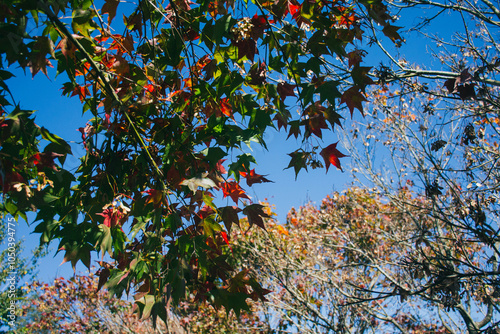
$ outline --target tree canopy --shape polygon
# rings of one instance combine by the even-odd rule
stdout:
[[[460,312],[470,332],[477,331],[492,319],[477,322],[463,306],[461,293],[474,286],[497,286],[498,226],[496,218],[498,142],[498,32],[500,12],[489,0],[472,2],[396,1],[368,0],[359,1],[297,0],[256,1],[173,1],[141,0],[134,4],[111,0],[98,3],[87,0],[0,0],[0,121],[2,212],[26,219],[28,211],[36,211],[34,231],[40,234],[41,245],[56,241],[67,262],[91,265],[91,256],[97,256],[100,265],[98,287],[104,286],[113,294],[133,293],[140,316],[166,319],[168,305],[177,305],[188,296],[240,313],[250,299],[264,301],[269,292],[249,269],[234,263],[230,237],[244,216],[250,226],[265,229],[270,212],[263,204],[251,202],[247,188],[273,179],[255,168],[256,159],[243,149],[245,144],[266,146],[264,134],[275,129],[300,140],[301,145],[287,155],[296,176],[307,168],[343,169],[340,159],[352,154],[358,171],[403,214],[417,212],[415,225],[405,224],[419,253],[407,260],[425,276],[412,278],[414,285],[403,286],[396,278],[391,293],[405,299],[411,294]],[[32,76],[50,74],[50,66],[64,79],[63,94],[79,100],[89,120],[79,128],[84,154],[76,171],[65,170],[64,163],[72,148],[63,138],[35,124],[32,111],[23,109],[8,86],[14,65],[30,71]],[[418,9],[424,18],[405,32],[418,31],[436,50],[433,56],[441,64],[436,68],[408,62],[399,51],[406,40],[398,16]],[[462,22],[464,32],[444,41],[425,29],[444,16]],[[346,118],[353,127],[346,141],[362,138],[362,147],[353,142],[348,153],[337,143],[321,141],[326,132],[338,131]],[[379,156],[372,148],[375,142],[389,148],[393,168],[379,172],[374,167]],[[488,315],[496,310],[493,294],[484,293],[479,303]],[[369,302],[371,293],[390,293],[357,282],[356,290]],[[364,63],[376,48],[383,59],[380,65]],[[366,250],[348,255],[366,266]],[[469,256],[470,243],[479,245],[480,260]],[[387,251],[399,251],[403,244],[388,244]],[[452,240],[458,243],[453,254],[445,246]],[[357,227],[356,238],[364,240],[363,226]],[[391,272],[381,275],[391,281]],[[358,115],[367,116],[359,124]],[[388,233],[387,238],[401,237]]]
[[[266,292],[255,279],[247,280],[228,265],[228,234],[243,214],[251,224],[264,229],[263,219],[267,216],[261,203],[251,203],[240,181],[245,179],[247,186],[270,181],[255,171],[253,155],[241,151],[242,145],[253,143],[266,147],[263,134],[275,127],[302,139],[302,145],[290,154],[289,166],[297,174],[303,169],[334,165],[341,169],[340,158],[345,156],[333,143],[317,144],[323,132],[341,124],[338,104],[346,104],[351,114],[357,109],[362,112],[365,91],[374,81],[368,76],[369,68],[362,65],[363,52],[357,49],[356,42],[363,39],[362,25],[373,19],[384,34],[394,41],[400,38],[385,5],[380,0],[351,3],[344,1],[278,1],[274,2],[208,1],[142,1],[132,4],[109,0],[99,4],[88,0],[60,1],[1,1],[0,50],[3,68],[0,73],[2,191],[5,195],[2,211],[25,218],[28,211],[36,211],[36,229],[42,244],[57,240],[59,249],[73,266],[80,261],[90,268],[92,251],[100,254],[99,286],[105,285],[118,296],[134,290],[141,315],[166,318],[165,306],[179,301],[188,293],[235,311],[246,309],[246,298],[263,299]],[[68,80],[62,87],[64,95],[81,99],[83,113],[89,113],[89,121],[79,129],[86,153],[75,173],[64,169],[64,162],[72,148],[65,140],[34,123],[31,111],[21,109],[8,85],[12,66],[30,69],[32,76],[47,74],[50,66]],[[230,198],[235,205],[218,206],[217,196]]]

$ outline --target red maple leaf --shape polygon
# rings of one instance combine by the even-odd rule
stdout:
[[[250,199],[236,181],[229,181],[231,182],[227,182],[223,183],[222,188],[224,198],[228,196],[236,203],[238,203],[239,198],[241,198]]]
[[[344,92],[341,98],[340,104],[345,102],[349,109],[351,114],[351,118],[353,116],[354,108],[356,108],[360,111],[362,115],[364,115],[363,110],[362,102],[366,101],[366,99],[360,90],[358,86],[353,86]]]
[[[246,39],[233,41],[233,44],[237,47],[238,51],[238,59],[242,59],[246,55],[247,59],[253,62],[255,55],[259,53],[257,47],[255,40],[254,40],[250,38]]]
[[[250,85],[261,85],[265,83],[266,83],[266,79],[267,65],[263,62],[259,63],[261,64],[254,64],[251,68],[248,74],[250,78]]]
[[[79,97],[81,102],[86,98],[84,97],[91,95],[87,86],[82,86],[76,85],[76,87],[74,88],[70,97],[77,96]]]
[[[220,233],[224,241],[229,247],[231,251],[232,253],[233,251],[229,241],[229,238],[226,232],[222,231]]]
[[[73,59],[74,59],[75,55],[74,55],[77,50],[77,49],[76,45],[75,45],[65,37],[65,38],[61,39],[59,43],[57,45],[55,49],[61,49],[62,54],[64,55],[66,59],[69,57]],[[77,35],[73,35],[73,39],[74,38],[78,40],[79,39],[83,37]]]
[[[249,171],[251,172],[239,172],[242,177],[246,178],[246,182],[248,186],[252,186],[255,183],[272,182],[263,176],[255,173],[255,169],[253,169]]]
[[[309,137],[311,133],[316,135],[317,137],[322,138],[322,133],[321,129],[328,129],[328,127],[326,123],[325,118],[322,114],[317,114],[310,116],[306,121],[305,119],[306,129],[307,129],[306,136]]]
[[[285,82],[279,82],[277,86],[277,91],[282,101],[288,96],[295,96],[294,90],[296,87],[296,85],[292,85]]]
[[[285,130],[287,129],[288,121],[281,113],[277,113],[273,119],[273,120],[277,122],[278,130],[280,130],[283,126]]]
[[[58,170],[54,162],[55,157],[56,158],[62,157],[65,155],[53,152],[45,152],[43,153],[36,153],[36,154],[32,156],[32,158],[34,165],[36,165],[38,169],[49,168],[54,170]]]
[[[362,50],[355,50],[347,54],[348,60],[348,66],[351,67],[357,65],[358,65],[361,63],[362,59],[366,54],[366,52]]]
[[[229,117],[232,117],[233,112],[232,111],[232,107],[230,103],[228,102],[228,98],[223,98],[220,102],[220,109],[223,114]]]
[[[107,208],[109,209],[105,209],[102,213],[98,213],[96,214],[105,217],[104,221],[104,225],[110,228],[121,225],[123,223],[124,217],[123,213],[119,211],[115,208]]]
[[[320,154],[324,159],[327,172],[328,172],[329,166],[332,164],[338,168],[338,169],[342,170],[339,158],[346,157],[348,156],[346,155],[345,155],[338,150],[337,151],[336,145],[337,147],[338,142],[325,147],[320,153]]]
[[[251,31],[253,40],[254,39],[258,39],[262,37],[264,31],[267,27],[268,26],[267,21],[267,16],[263,15],[259,15],[255,14],[251,20],[252,26],[253,26]]]

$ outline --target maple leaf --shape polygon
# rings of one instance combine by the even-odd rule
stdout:
[[[306,120],[304,120],[304,121],[306,125],[306,129],[305,138],[309,137],[311,133],[315,135],[320,138],[322,138],[322,133],[321,129],[328,129],[325,119],[323,115],[324,114],[316,114],[311,116]]]
[[[268,27],[267,20],[267,16],[263,15],[259,15],[255,14],[252,18],[251,20],[252,26],[251,34],[253,39],[258,39],[262,37],[264,30]]]
[[[255,40],[249,38],[247,39],[233,41],[234,46],[236,46],[238,50],[238,59],[241,59],[246,56],[248,60],[253,61],[256,53],[258,55],[258,51]]]
[[[189,186],[188,187],[193,193],[197,193],[196,192],[199,186],[200,187],[207,189],[215,187],[217,185],[212,180],[206,177],[206,175],[203,175],[199,177],[195,177],[188,179],[183,180],[180,184],[181,185]]]
[[[47,70],[47,66],[53,67],[49,60],[45,57],[48,54],[55,58],[54,47],[53,43],[48,37],[42,36],[38,36],[33,46],[33,51],[30,55],[30,59],[29,64],[33,78],[40,70],[48,77]]]
[[[278,231],[278,233],[284,235],[289,236],[289,232],[281,225],[277,225],[276,227]]]
[[[248,221],[250,226],[256,225],[262,228],[263,229],[265,229],[263,218],[271,218],[271,216],[264,212],[264,208],[266,207],[260,204],[253,204],[246,206],[243,210],[243,214],[244,214],[248,217]]]
[[[355,50],[347,54],[348,62],[348,66],[350,67],[358,65],[361,63],[362,59],[366,54],[366,51],[362,50]]]
[[[119,0],[105,0],[105,2],[101,9],[102,14],[108,13],[108,24],[111,24],[111,22],[116,15],[117,7],[120,2]]]
[[[34,165],[36,165],[38,169],[49,168],[54,170],[58,170],[54,162],[54,159],[57,158],[65,156],[64,154],[61,154],[53,152],[45,152],[43,153],[37,153],[32,157]]]
[[[447,144],[447,142],[443,140],[437,140],[431,144],[431,150],[433,151],[437,151],[443,147]]]
[[[306,125],[306,129],[305,138],[310,137],[311,133],[316,135],[317,137],[322,138],[322,134],[321,129],[328,129],[328,127],[325,120],[324,113],[327,109],[318,101],[306,108],[307,109],[303,112],[309,117],[301,122]]]
[[[223,222],[225,226],[228,233],[231,233],[231,229],[233,224],[235,224],[239,226],[239,219],[238,214],[242,210],[236,206],[225,206],[227,207],[222,207],[218,208],[219,215]]]
[[[280,130],[282,126],[286,130],[288,124],[288,120],[280,113],[276,113],[275,117],[272,119],[277,122],[278,130]]]
[[[329,166],[332,164],[336,167],[342,171],[342,170],[339,158],[346,157],[348,156],[346,155],[345,155],[338,150],[337,151],[336,145],[337,147],[338,142],[325,147],[320,153],[320,154],[324,159],[327,172],[328,172]]]
[[[292,134],[296,137],[294,138],[298,138],[298,137],[300,133],[300,122],[296,120],[297,121],[292,121],[287,124],[290,125],[289,135],[288,133],[287,140]]]
[[[222,188],[224,198],[228,196],[236,203],[238,203],[239,198],[241,198],[250,199],[236,181],[229,181],[231,182],[227,182],[223,183]]]
[[[351,75],[356,86],[360,87],[360,88],[364,93],[365,91],[365,87],[374,83],[372,79],[368,76],[369,70],[370,72],[371,67],[362,67],[358,65],[355,65],[351,72]]]
[[[89,96],[90,94],[89,90],[87,86],[82,86],[76,85],[72,92],[71,96],[69,97],[77,96],[79,97],[81,102],[83,102],[86,96]],[[90,85],[89,83],[88,85]]]
[[[76,45],[75,45],[66,37],[65,37],[60,40],[55,49],[61,49],[61,52],[67,60],[69,56],[70,58],[74,59],[76,50],[77,50]],[[73,38],[77,39],[77,40],[82,38],[82,36],[77,35],[73,35]]]
[[[232,252],[233,252],[232,248],[230,244],[228,234],[226,232],[222,231],[221,230],[220,234],[222,237],[224,241],[229,247],[231,251]]]
[[[347,12],[339,18],[339,23],[341,26],[345,26],[348,28],[355,24],[358,20],[358,19],[354,13],[349,13]]]
[[[344,119],[343,118],[341,115],[334,111],[332,107],[328,107],[323,113],[325,117],[330,123],[333,131],[335,124],[336,124],[342,128],[342,123],[341,125],[340,119]]]
[[[122,224],[124,219],[124,215],[119,211],[115,208],[107,208],[102,212],[96,214],[104,217],[104,225],[110,228],[121,225]]]
[[[137,31],[140,37],[142,37],[143,29],[142,30],[143,21],[142,12],[138,11],[129,16],[127,19],[124,14],[123,20],[127,28],[128,29],[133,32]]]
[[[474,87],[475,87],[475,84],[473,83],[466,83],[468,84],[461,85],[457,87],[457,89],[459,96],[462,100],[475,99],[476,99],[476,95]]]
[[[455,91],[456,79],[449,79],[444,82],[444,87],[446,87],[448,91],[448,93],[453,93]]]
[[[463,100],[472,99],[476,99],[476,95],[474,87],[475,87],[475,83],[473,83],[473,76],[469,73],[468,69],[464,69],[461,73],[459,77],[446,80],[444,84],[448,91],[448,93],[457,94],[458,92],[459,97]]]
[[[223,114],[229,117],[233,117],[232,108],[231,104],[229,102],[228,98],[223,98],[220,102],[220,109]]]
[[[285,82],[279,82],[277,86],[277,91],[282,101],[288,96],[290,96],[294,97],[295,95],[294,89],[296,88],[296,85],[292,85]]]
[[[397,31],[400,29],[401,29],[401,27],[395,26],[389,24],[385,26],[382,31],[383,32],[385,36],[389,37],[393,42],[396,42],[396,40],[400,40],[400,41],[404,40],[402,38]]]
[[[249,173],[240,171],[241,172],[239,172],[242,177],[246,178],[246,182],[248,186],[252,186],[255,183],[272,182],[274,182],[269,180],[262,175],[257,174],[255,173],[255,169],[252,169]]]
[[[354,86],[346,90],[342,95],[340,104],[345,102],[349,109],[351,114],[351,118],[352,118],[354,110],[354,108],[357,108],[361,113],[364,117],[362,102],[366,101],[366,99],[363,94],[360,90],[358,86]]]
[[[146,200],[145,204],[153,203],[154,207],[157,208],[158,208],[163,201],[164,198],[163,193],[162,191],[154,189],[150,189],[143,192],[143,193],[147,194]]]
[[[261,85],[265,83],[266,81],[266,75],[267,69],[266,64],[263,62],[259,64],[254,64],[251,68],[249,72],[250,80],[249,84],[252,85]]]
[[[287,169],[293,167],[297,178],[299,172],[303,167],[307,172],[307,162],[310,158],[310,153],[304,151],[300,149],[297,150],[289,154],[288,155],[292,158],[289,164],[285,169]]]

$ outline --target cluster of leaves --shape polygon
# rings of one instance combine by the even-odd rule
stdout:
[[[272,2],[196,1],[140,1],[135,6],[108,0],[99,9],[89,0],[17,0],[0,2],[0,53],[3,65],[18,65],[31,70],[33,76],[55,65],[56,73],[68,78],[62,94],[79,98],[85,111],[93,116],[80,130],[86,152],[75,174],[64,170],[62,164],[71,150],[64,140],[35,125],[27,112],[9,104],[11,93],[6,82],[12,74],[5,70],[0,73],[2,190],[6,197],[2,210],[23,218],[28,210],[37,211],[35,232],[41,233],[41,243],[59,240],[58,248],[74,266],[80,261],[89,267],[93,250],[101,253],[99,287],[106,285],[116,296],[135,291],[136,303],[142,316],[166,317],[166,304],[179,302],[188,292],[200,299],[235,310],[246,309],[246,298],[264,299],[266,291],[253,279],[246,279],[245,271],[235,272],[228,264],[228,236],[240,213],[247,216],[250,224],[264,227],[265,207],[256,203],[241,204],[249,197],[239,183],[244,177],[249,185],[269,181],[252,168],[255,161],[251,154],[241,153],[224,165],[224,160],[252,141],[264,146],[263,134],[273,128],[284,129],[291,136],[303,138],[302,147],[292,153],[289,166],[297,173],[302,169],[322,166],[319,155],[324,159],[327,169],[331,165],[341,168],[339,158],[344,157],[334,143],[322,148],[311,143],[340,122],[338,103],[345,103],[352,114],[356,108],[363,112],[366,88],[373,83],[368,74],[370,68],[362,66],[363,52],[354,46],[363,36],[362,24],[373,21],[383,27],[382,32],[393,41],[401,39],[382,0],[359,2],[358,7],[347,1],[309,1],[283,0]],[[221,192],[237,205],[216,206],[213,199]],[[50,141],[42,152],[38,152],[41,138]],[[284,101],[295,101],[297,105],[290,107]]]

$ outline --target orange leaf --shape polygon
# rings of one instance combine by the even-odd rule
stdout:
[[[277,229],[280,234],[284,235],[289,236],[289,232],[282,226],[281,225],[277,225]]]
[[[87,86],[81,86],[77,85],[72,92],[71,97],[78,95],[79,98],[82,103],[85,98],[85,97],[90,95],[90,93]]]
[[[228,102],[228,98],[223,98],[220,103],[221,107],[221,112],[225,115],[229,117],[232,117],[232,107],[230,103]]]
[[[246,178],[246,182],[248,186],[252,186],[255,183],[272,182],[263,176],[255,173],[255,169],[253,169],[249,172],[239,172],[242,177]]]
[[[238,203],[239,198],[241,198],[250,199],[236,181],[232,181],[228,182],[225,182],[222,187],[223,194],[224,198],[228,196],[236,203]]]

